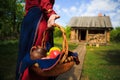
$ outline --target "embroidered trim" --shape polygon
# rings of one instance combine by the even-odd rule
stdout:
[[[37,31],[40,23],[43,16],[43,14],[41,14],[41,16],[37,25],[37,27],[35,33],[35,34],[32,46],[34,45],[37,35]]]

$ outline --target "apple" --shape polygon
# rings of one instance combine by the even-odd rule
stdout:
[[[49,52],[48,56],[51,58],[56,58],[60,53],[60,49],[57,47],[52,47]]]
[[[51,58],[56,58],[60,53],[60,51],[58,50],[53,50],[48,53],[50,53],[49,56]]]

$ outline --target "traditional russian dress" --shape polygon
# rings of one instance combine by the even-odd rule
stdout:
[[[36,62],[35,60],[31,60],[30,57],[30,50],[32,46],[37,45],[41,45],[41,41],[43,36],[43,32],[46,30],[47,26],[47,21],[52,14],[56,14],[54,10],[53,9],[54,0],[26,0],[26,2],[25,9],[26,13],[22,22],[20,35],[19,46],[18,58],[16,72],[16,80],[31,80],[31,76],[33,80],[34,77],[34,80],[48,80],[48,78],[37,77],[33,75],[30,74],[29,67]],[[47,50],[48,49],[53,46],[52,39],[51,35],[47,35],[47,39],[46,37],[47,42],[48,42],[46,46],[47,46]],[[52,32],[51,33],[52,35]]]

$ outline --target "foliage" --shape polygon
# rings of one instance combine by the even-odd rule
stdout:
[[[61,37],[62,36],[62,32],[58,29],[60,28],[55,28],[54,33],[54,37]],[[69,38],[70,36],[70,32],[71,28],[67,26],[64,28],[66,33],[66,37]]]
[[[3,39],[14,37],[16,37],[16,32],[17,34],[19,30],[18,25],[19,23],[20,25],[21,19],[22,17],[23,19],[23,14],[22,16],[23,11],[23,7],[19,5],[18,4],[16,1],[17,0],[6,0],[2,1],[2,0],[0,2],[1,3],[0,8],[0,40]]]
[[[66,32],[66,37],[69,38],[70,38],[70,34],[71,28],[72,27],[66,26],[65,30]]]
[[[23,6],[22,7],[21,3],[17,3],[16,16],[16,24],[17,32],[19,33],[22,20],[24,16],[25,12]]]
[[[117,27],[111,31],[111,36],[110,34],[111,38],[111,41],[116,42],[120,42],[120,27]]]
[[[120,58],[119,60],[120,54],[120,44],[112,44],[109,46],[100,46],[99,48],[95,47],[87,47],[87,52],[85,58],[84,64],[83,67],[83,71],[82,76],[85,78],[89,78],[86,80],[119,80],[120,78]]]
[[[54,37],[62,37],[62,33],[59,28],[55,27],[54,30]]]

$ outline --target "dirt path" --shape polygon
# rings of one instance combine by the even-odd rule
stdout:
[[[84,57],[86,53],[86,45],[85,44],[81,44],[72,52],[78,52],[80,63],[79,65],[74,65],[72,69],[69,71],[65,73],[60,75],[61,76],[58,76],[56,80],[80,80],[82,70],[83,60],[84,62]]]

